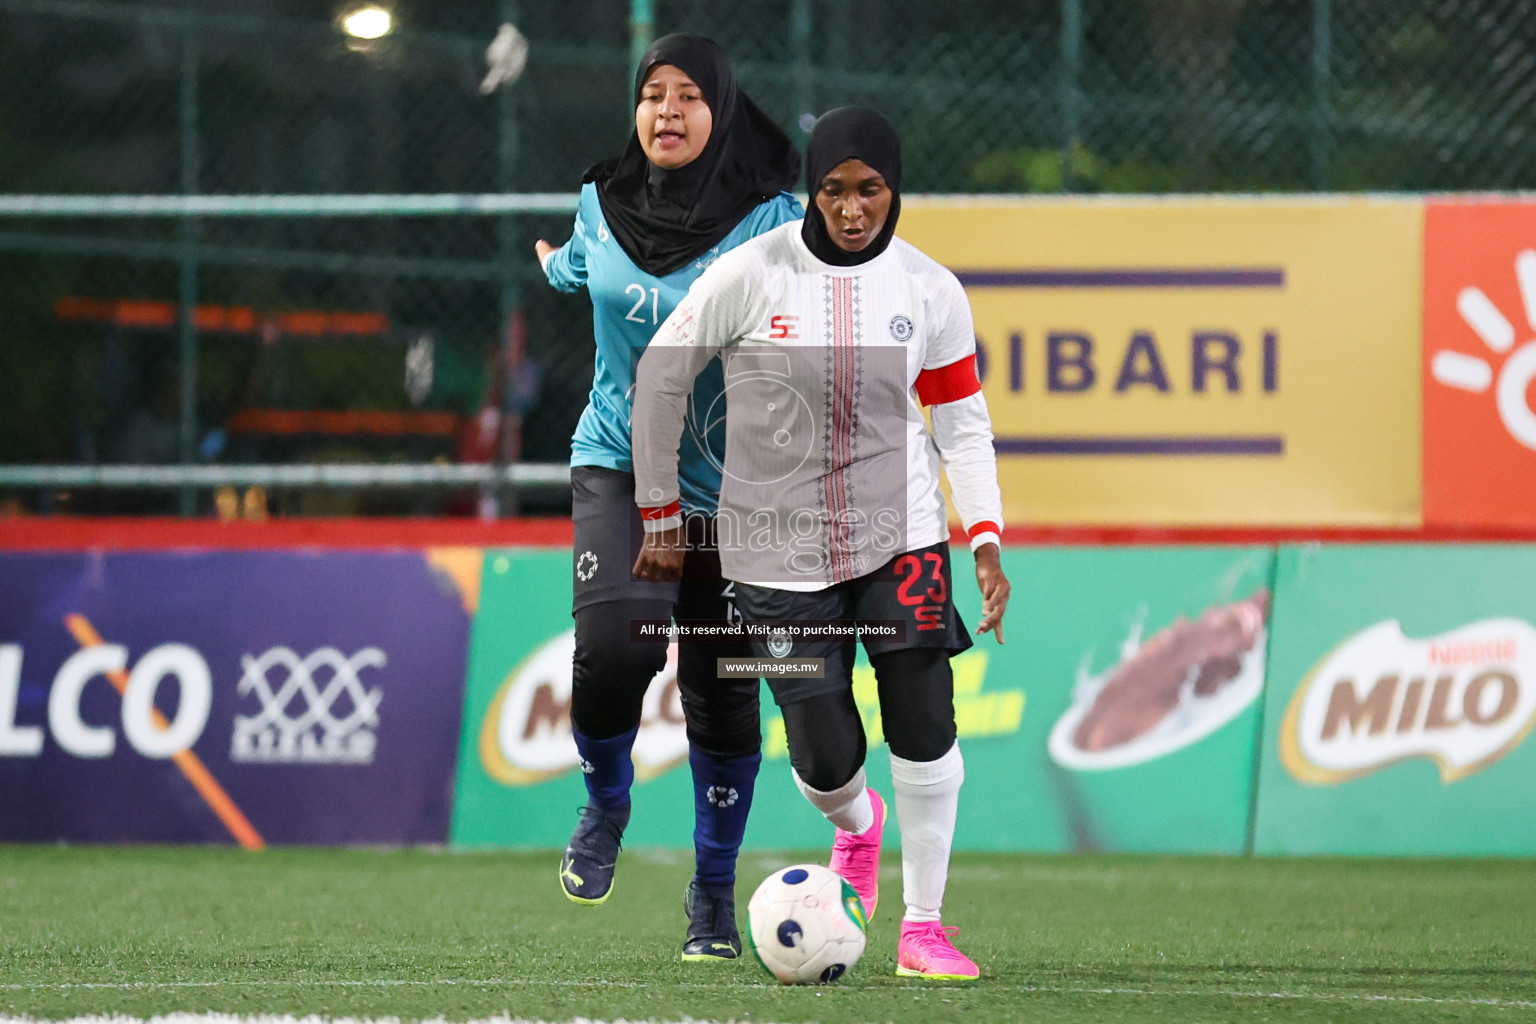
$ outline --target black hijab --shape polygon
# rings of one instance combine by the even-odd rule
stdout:
[[[899,138],[893,125],[880,112],[864,107],[840,107],[826,113],[815,123],[807,148],[805,167],[810,200],[802,226],[802,238],[812,254],[825,263],[838,266],[853,266],[867,262],[884,252],[893,237],[900,210],[901,151]],[[841,249],[830,237],[816,201],[820,180],[847,159],[859,159],[881,174],[892,191],[892,201],[888,216],[879,234],[862,250],[853,253]]]
[[[681,168],[666,171],[649,162],[635,132],[621,156],[592,166],[582,180],[596,183],[598,196],[608,227],[627,255],[639,268],[656,277],[672,273],[722,240],[757,204],[795,186],[799,176],[799,156],[789,138],[738,88],[733,69],[717,44],[703,37],[671,33],[655,41],[642,58],[635,77],[634,102],[638,106],[645,81],[658,65],[677,66],[698,85],[714,119],[710,136],[700,156]]]

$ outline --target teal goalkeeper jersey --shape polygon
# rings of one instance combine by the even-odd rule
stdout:
[[[596,352],[594,377],[589,399],[572,440],[571,466],[599,466],[633,473],[630,423],[636,365],[653,335],[704,269],[723,253],[756,236],[804,215],[803,207],[791,193],[781,193],[756,207],[718,244],[679,270],[657,278],[639,269],[610,234],[593,183],[582,187],[572,236],[544,265],[548,280],[557,290],[573,292],[585,287],[592,301]],[[685,509],[714,513],[718,503],[724,447],[724,408],[716,408],[708,421],[714,424],[707,437],[700,421],[722,396],[723,376],[717,359],[698,376],[679,454],[680,501]]]

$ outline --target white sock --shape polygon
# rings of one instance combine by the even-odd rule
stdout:
[[[838,828],[854,834],[861,834],[870,828],[874,821],[873,805],[869,799],[864,768],[860,767],[850,781],[834,791],[826,792],[814,789],[804,782],[792,768],[792,775],[797,786],[804,796]]]
[[[895,806],[901,837],[905,911],[905,920],[917,922],[940,921],[956,818],[959,792],[964,779],[963,759],[957,742],[940,759],[930,762],[912,762],[890,755]]]

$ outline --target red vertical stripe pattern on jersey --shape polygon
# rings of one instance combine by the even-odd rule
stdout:
[[[826,432],[831,469],[822,482],[829,519],[829,565],[833,582],[840,582],[855,577],[850,539],[852,528],[847,515],[851,504],[847,468],[853,461],[856,420],[855,392],[856,378],[856,291],[854,278],[831,277],[830,281],[831,299],[831,377],[828,397],[829,419]]]

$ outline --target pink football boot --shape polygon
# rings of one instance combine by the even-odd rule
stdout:
[[[977,965],[954,947],[950,940],[960,930],[955,927],[945,927],[939,922],[912,922],[903,920],[898,947],[896,975],[900,976],[929,978],[939,980],[976,980],[980,973]]]
[[[883,827],[887,816],[886,805],[882,799],[872,788],[868,792],[874,814],[873,824],[863,833],[856,835],[840,829],[836,831],[829,867],[853,887],[863,904],[866,921],[873,917],[879,894],[878,876]]]

